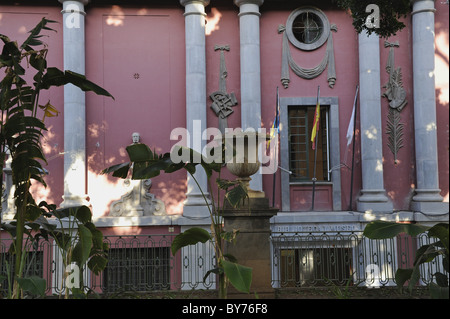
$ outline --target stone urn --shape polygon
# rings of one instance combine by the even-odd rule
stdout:
[[[252,190],[249,185],[251,178],[250,176],[258,172],[261,165],[258,159],[259,149],[259,145],[264,141],[269,139],[268,135],[264,133],[260,133],[253,131],[236,131],[236,130],[231,133],[225,133],[225,144],[226,150],[234,150],[230,160],[228,155],[227,157],[226,166],[231,173],[246,186],[249,198],[261,198],[265,197],[264,192],[260,191]]]

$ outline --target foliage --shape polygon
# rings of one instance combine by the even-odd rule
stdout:
[[[372,239],[382,239],[396,237],[398,234],[405,233],[412,236],[416,236],[427,231],[429,237],[437,239],[437,241],[422,246],[417,250],[413,268],[405,269],[398,269],[395,276],[396,283],[401,289],[408,280],[408,288],[410,292],[418,282],[420,278],[420,266],[425,263],[431,262],[439,256],[442,256],[442,266],[448,275],[438,272],[435,273],[436,283],[430,283],[429,287],[432,298],[449,298],[448,274],[449,272],[449,223],[439,223],[431,227],[414,224],[404,224],[382,221],[375,221],[368,224],[363,232],[365,236]]]
[[[340,7],[349,11],[353,19],[353,25],[357,33],[361,33],[365,29],[369,35],[373,32],[381,37],[386,38],[394,35],[405,27],[405,24],[399,20],[405,17],[411,10],[411,0],[398,0],[394,1],[388,0],[333,0]],[[379,24],[379,28],[368,28],[366,25],[366,19],[372,12],[366,12],[367,6],[373,4],[378,5],[380,15]]]
[[[234,232],[225,232],[222,225],[221,207],[216,205],[212,191],[210,201],[206,196],[195,178],[196,166],[200,165],[205,170],[208,180],[208,186],[211,190],[211,180],[213,172],[219,173],[217,180],[218,190],[225,190],[224,198],[232,207],[237,207],[247,195],[247,191],[244,185],[238,181],[230,181],[220,178],[221,164],[204,157],[190,148],[175,146],[172,150],[172,154],[189,154],[189,159],[175,164],[171,158],[171,152],[160,155],[153,151],[145,144],[138,143],[130,145],[126,148],[130,161],[112,166],[103,170],[101,174],[111,174],[116,177],[125,178],[130,174],[132,179],[145,179],[157,176],[162,172],[169,173],[184,169],[188,172],[199,187],[211,215],[211,234],[202,228],[194,227],[176,236],[172,244],[171,250],[173,255],[180,249],[186,246],[209,241],[214,244],[218,264],[216,268],[207,272],[204,279],[212,273],[219,275],[219,297],[226,298],[226,288],[228,280],[237,290],[249,293],[252,276],[252,269],[237,263],[234,257],[224,253],[223,248],[224,241],[232,241],[238,233]],[[224,148],[214,150],[222,153],[223,160]],[[201,159],[198,163],[195,159]]]
[[[53,67],[48,67],[46,58],[49,48],[40,40],[43,36],[42,31],[55,31],[47,25],[56,22],[43,18],[30,32],[26,40],[19,46],[17,42],[9,39],[6,35],[0,34],[0,40],[4,43],[0,56],[0,67],[4,76],[0,83],[0,106],[1,110],[0,129],[0,161],[1,170],[0,175],[3,176],[3,169],[7,154],[11,157],[12,178],[15,189],[15,198],[16,212],[14,224],[15,230],[14,252],[16,256],[15,261],[15,278],[22,278],[23,262],[22,254],[24,235],[27,231],[25,224],[31,222],[35,222],[41,213],[41,209],[35,202],[30,191],[32,180],[46,185],[43,176],[44,170],[41,163],[46,163],[40,140],[46,127],[43,121],[47,117],[57,116],[58,112],[54,106],[49,102],[45,105],[39,105],[39,96],[41,91],[71,83],[84,91],[92,91],[97,94],[112,97],[106,90],[87,80],[85,76],[71,71],[62,71]],[[20,298],[20,288],[16,279],[13,297]],[[33,85],[29,85],[24,78],[32,78]],[[42,120],[37,117],[41,109],[43,111]]]

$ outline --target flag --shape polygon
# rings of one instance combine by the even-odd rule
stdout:
[[[320,111],[319,92],[320,88],[319,86],[317,101],[314,118],[313,127],[311,134],[312,149],[314,150],[315,149],[316,139],[317,134],[319,130],[320,115]]]
[[[355,114],[357,101],[357,97],[359,86],[357,86],[356,91],[353,108],[352,114],[349,122],[346,136],[347,140],[347,145],[348,147],[351,143],[353,138],[354,128]]]
[[[280,117],[280,112],[279,110],[280,106],[279,101],[278,86],[277,88],[277,92],[276,111],[276,115],[271,128],[270,133],[270,139],[267,143],[267,149],[269,149],[271,140],[275,137],[275,133],[277,134],[279,133]]]

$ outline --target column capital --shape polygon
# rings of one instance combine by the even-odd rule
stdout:
[[[206,7],[207,6],[209,5],[210,1],[211,0],[180,0],[180,4],[184,6],[185,6],[192,3],[199,3]]]
[[[79,2],[83,4],[83,5],[87,5],[90,1],[91,0],[57,0],[61,3],[63,3],[67,1],[75,2]]]
[[[260,6],[264,3],[264,0],[234,0],[234,4],[240,7],[243,4],[254,4]]]
[[[435,5],[435,0],[411,0],[412,8],[411,16],[412,14],[412,16],[416,14],[425,12],[429,12],[433,13],[436,12]]]

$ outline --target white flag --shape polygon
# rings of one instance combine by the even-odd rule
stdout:
[[[355,109],[355,105],[354,105],[351,117],[349,123],[346,137],[347,139],[347,146],[351,144],[353,137],[354,125]]]
[[[347,131],[347,136],[346,134],[347,142],[347,146],[351,144],[353,138],[354,126],[355,118],[355,114],[357,102],[357,98],[358,94],[359,86],[357,86],[355,96],[352,114],[350,119]]]

